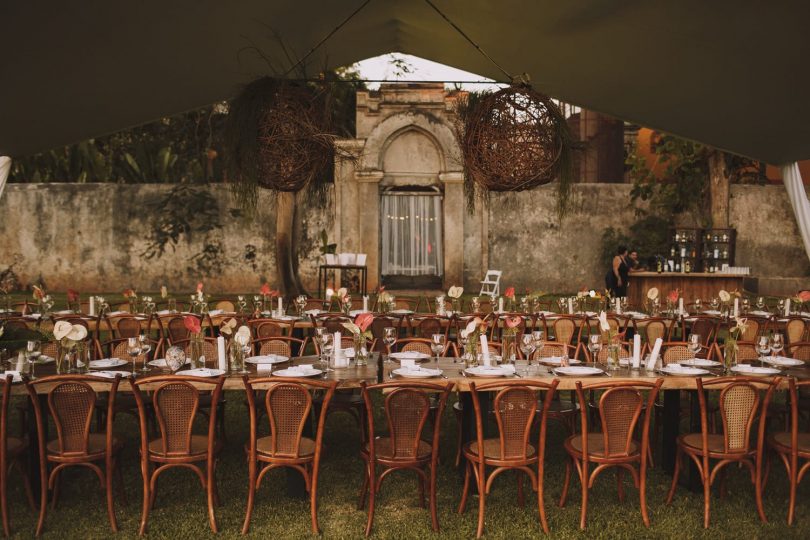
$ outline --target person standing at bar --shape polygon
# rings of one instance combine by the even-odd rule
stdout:
[[[610,293],[613,298],[627,296],[627,289],[629,270],[630,266],[627,260],[628,254],[628,248],[621,244],[617,249],[616,254],[613,258],[610,269],[605,276],[605,282],[606,288]]]

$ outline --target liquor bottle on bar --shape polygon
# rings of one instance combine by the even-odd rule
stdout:
[[[691,265],[689,260],[686,260],[684,263],[684,272],[686,273],[690,273],[691,271]]]
[[[661,259],[658,259],[657,262],[657,273],[662,273],[663,267]]]

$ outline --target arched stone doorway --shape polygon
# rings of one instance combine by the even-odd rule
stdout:
[[[382,86],[379,92],[358,91],[357,118],[357,139],[340,141],[344,149],[358,156],[356,162],[340,161],[336,168],[335,191],[336,224],[335,235],[339,250],[367,253],[369,287],[375,288],[387,276],[421,275],[426,277],[424,282],[412,281],[411,285],[416,288],[441,287],[463,283],[463,256],[464,222],[463,177],[456,138],[451,126],[457,94],[446,92],[441,84],[391,84]],[[418,247],[427,262],[404,265],[405,271],[399,274],[392,273],[382,254],[384,248],[387,260],[394,254],[390,243],[382,241],[383,220],[394,214],[382,212],[386,197],[438,198],[428,206],[433,210],[426,217],[439,221],[439,231],[431,234],[429,239],[422,237]],[[424,221],[426,210],[418,212],[410,210],[406,214],[397,213],[398,218]]]

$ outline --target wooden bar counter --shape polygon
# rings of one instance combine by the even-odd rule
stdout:
[[[671,290],[678,289],[687,304],[699,298],[705,302],[716,296],[720,290],[758,292],[758,283],[755,277],[739,274],[710,273],[644,272],[636,272],[629,275],[628,301],[633,305],[641,306],[646,298],[647,291],[653,287],[658,288],[662,301]]]

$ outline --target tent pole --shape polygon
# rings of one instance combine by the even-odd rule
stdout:
[[[783,166],[781,171],[783,179],[788,195],[804,245],[808,258],[810,258],[810,206],[797,161]]]

